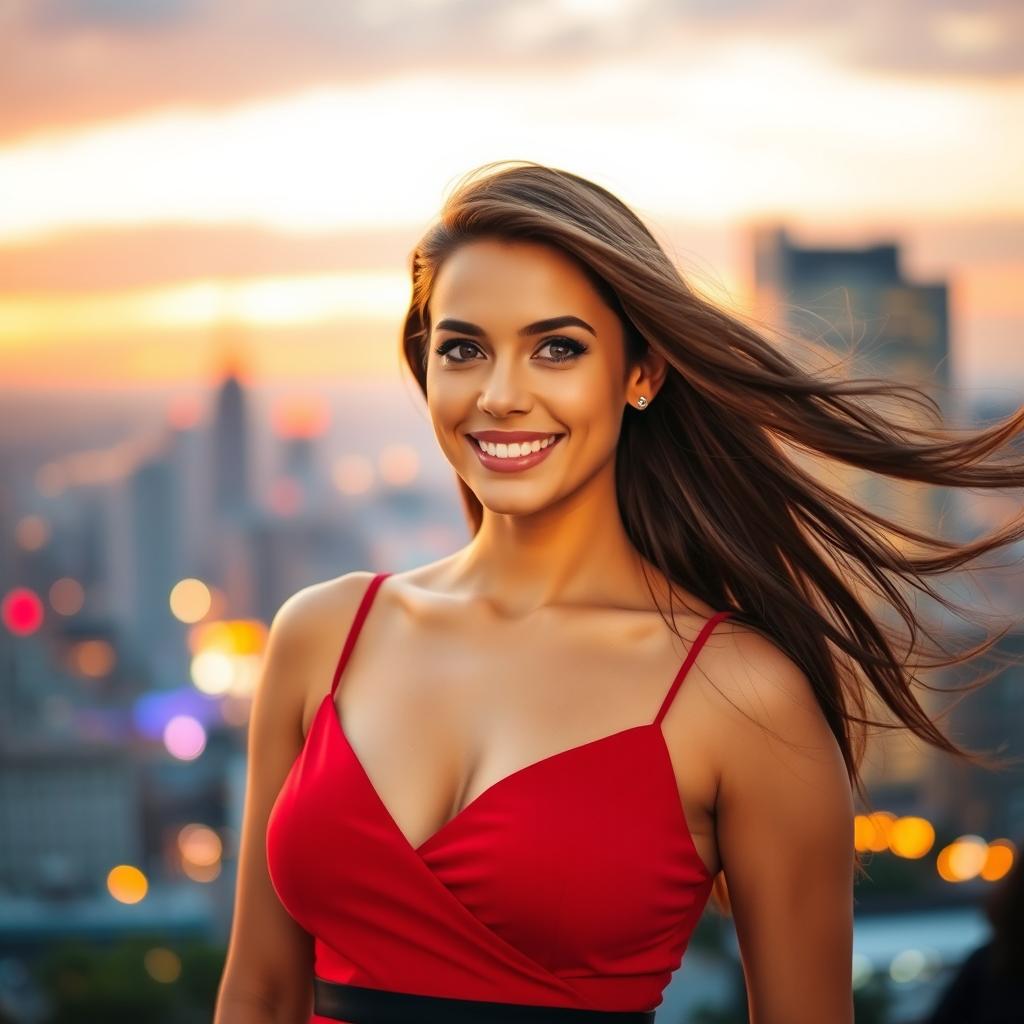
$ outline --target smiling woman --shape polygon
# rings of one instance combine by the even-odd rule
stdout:
[[[343,1021],[650,1022],[710,896],[735,919],[753,1024],[851,1024],[853,804],[865,734],[867,703],[877,696],[912,733],[952,755],[993,763],[947,739],[917,701],[918,621],[893,576],[951,606],[925,579],[1024,536],[1024,523],[964,545],[922,535],[826,488],[802,468],[786,445],[891,476],[956,487],[1024,487],[1021,461],[989,461],[1024,425],[1024,414],[963,439],[942,426],[911,428],[887,419],[864,397],[931,399],[908,386],[812,376],[741,320],[696,295],[634,212],[601,187],[566,171],[520,161],[482,167],[461,183],[412,255],[413,295],[402,334],[405,359],[423,394],[439,446],[457,475],[473,538],[453,555],[403,573],[354,572],[299,591],[276,615],[251,717],[250,770],[236,910],[216,1021]],[[910,639],[897,636],[850,582],[864,582],[910,626]],[[919,555],[891,542],[893,534],[922,546]],[[334,629],[348,623],[339,655]]]

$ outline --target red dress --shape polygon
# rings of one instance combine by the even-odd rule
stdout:
[[[379,573],[371,580],[349,630],[333,679],[271,810],[265,841],[271,881],[284,907],[314,939],[316,977],[396,992],[599,1010],[652,1010],[681,960],[710,893],[713,877],[700,859],[689,832],[661,722],[690,665],[716,624],[732,613],[723,610],[708,619],[687,654],[654,720],[571,747],[520,768],[486,789],[417,848],[398,829],[347,740],[333,699],[339,679],[379,586],[388,573]],[[336,1019],[313,1014],[309,1024],[338,1024]]]

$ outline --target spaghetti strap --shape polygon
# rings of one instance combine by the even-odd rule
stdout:
[[[351,624],[334,673],[330,693],[333,697],[343,670],[353,648],[364,621],[369,611],[374,597],[380,585],[391,573],[382,572],[374,575],[366,589]]]
[[[723,610],[716,613],[706,621],[696,639],[690,648],[673,682],[670,687],[654,720],[654,725],[659,725],[670,705],[685,676],[695,660],[705,641],[718,623],[733,614],[730,610]]]
[[[559,750],[506,773],[446,813],[425,836],[426,819],[413,831],[390,810],[399,792],[380,791],[346,731],[338,675],[345,669],[351,686],[353,643],[391,645],[400,640],[382,608],[368,638],[361,637],[372,601],[398,604],[400,595],[378,596],[384,577],[371,569],[338,582],[348,595],[335,603],[331,643],[344,647],[332,688],[334,702],[325,694],[260,828],[269,882],[284,912],[309,936],[320,984],[308,1024],[353,1021],[568,1024],[653,1024],[657,1007],[714,887],[715,877],[690,829],[677,778],[678,762],[661,727],[641,722]],[[392,740],[376,731],[377,754],[410,759],[408,745],[394,727]],[[688,616],[674,662],[677,667],[703,626],[700,615]],[[416,673],[412,657],[402,667],[366,666],[368,688],[380,672]],[[557,894],[556,957],[551,956],[552,893]],[[389,689],[424,692],[413,676]],[[720,636],[704,671],[714,676]],[[558,849],[559,857],[538,857],[538,849]],[[393,763],[392,776],[417,769]],[[722,600],[705,609],[710,612],[735,604]],[[654,685],[664,693],[671,675]]]

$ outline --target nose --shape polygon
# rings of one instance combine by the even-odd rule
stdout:
[[[528,411],[531,405],[527,392],[522,389],[520,378],[510,360],[503,365],[499,359],[494,364],[481,389],[477,403],[478,407],[481,411],[496,418],[505,417],[515,413]]]

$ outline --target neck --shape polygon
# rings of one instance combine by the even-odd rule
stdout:
[[[473,580],[478,593],[484,594],[500,614],[515,618],[547,605],[606,605],[651,608],[651,598],[644,577],[644,565],[656,594],[661,587],[659,572],[642,558],[628,538],[618,510],[612,466],[563,500],[536,513],[522,514],[503,513],[484,508],[481,528],[451,567],[460,578]]]

